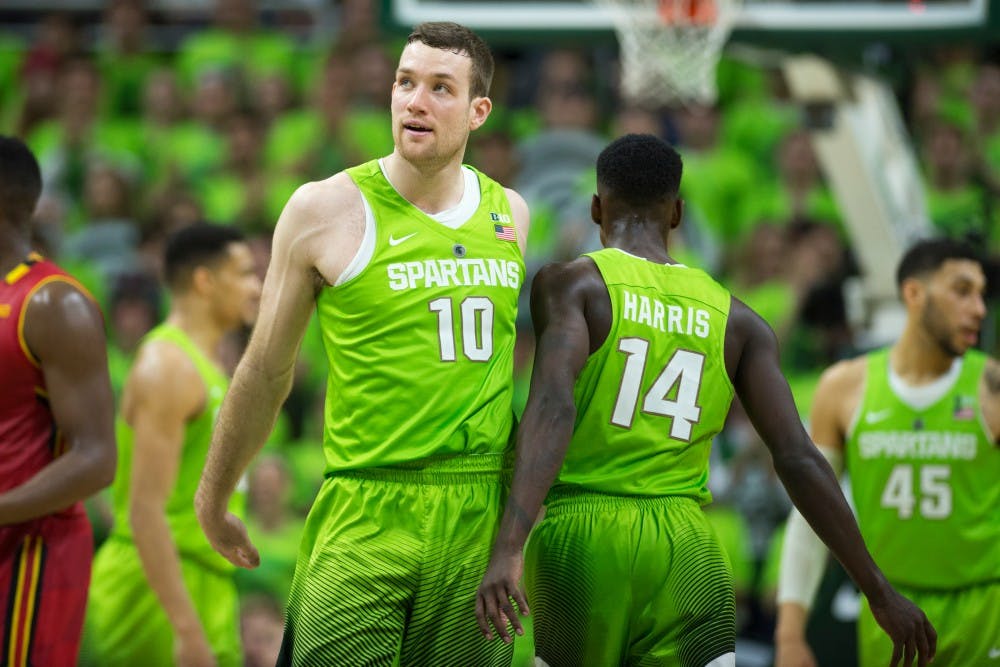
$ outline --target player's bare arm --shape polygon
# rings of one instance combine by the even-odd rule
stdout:
[[[193,362],[179,347],[167,341],[154,341],[144,345],[130,374],[123,393],[122,416],[133,430],[134,446],[129,494],[129,523],[146,578],[164,610],[178,640],[178,657],[184,657],[182,664],[214,664],[214,657],[183,579],[180,557],[166,518],[166,504],[174,488],[181,459],[186,425],[204,409],[206,398],[205,386]]]
[[[980,384],[979,391],[980,404],[985,424],[994,443],[1000,446],[998,439],[1000,435],[1000,362],[990,357],[987,362]]]
[[[257,324],[222,405],[195,502],[197,516],[210,542],[222,555],[240,567],[256,567],[260,558],[248,540],[243,523],[226,512],[227,502],[247,465],[264,443],[291,388],[296,356],[319,290],[326,284],[334,284],[356,254],[364,232],[364,211],[357,188],[344,172],[324,181],[306,184],[296,191],[281,214],[275,230],[271,262],[265,278]]]
[[[519,582],[523,571],[523,547],[545,498],[563,463],[572,434],[576,412],[573,393],[575,382],[588,357],[605,340],[610,324],[610,297],[592,260],[584,258],[567,264],[548,265],[539,271],[532,285],[531,308],[537,343],[529,396],[517,438],[515,466],[510,497],[507,502],[488,568],[477,594],[477,616],[481,631],[488,640],[493,638],[490,624],[506,643],[512,640],[507,629],[507,620],[517,632],[524,633],[510,600],[514,599],[523,614],[529,609]],[[587,314],[599,312],[604,315],[601,325],[589,322]],[[591,314],[591,320],[601,319]]]
[[[793,509],[788,521],[782,553],[777,622],[775,632],[775,667],[815,667],[817,662],[806,640],[806,629],[810,610],[824,572],[828,553],[825,546],[812,530],[797,509]],[[810,417],[811,438],[830,463],[835,473],[843,472],[843,451],[849,429],[860,404],[867,367],[864,357],[839,362],[826,370],[819,380]]]
[[[819,447],[843,452],[850,428],[861,402],[867,370],[867,360],[864,356],[836,363],[823,372],[818,383],[810,415],[810,433],[812,441]]]
[[[62,510],[109,485],[114,478],[117,455],[114,434],[114,401],[108,373],[104,324],[98,308],[91,299],[70,282],[56,279],[39,288],[26,306],[23,333],[28,349],[41,366],[48,394],[47,398],[55,421],[65,441],[66,451],[26,483],[0,495],[0,525],[18,523]]]
[[[909,665],[916,656],[919,665],[926,665],[935,653],[936,635],[924,613],[894,590],[871,558],[832,468],[807,435],[801,423],[787,383],[780,370],[777,341],[769,326],[750,309],[734,298],[726,334],[726,364],[737,393],[758,433],[771,452],[775,468],[792,501],[868,599],[876,619],[894,642],[894,651],[890,665]]]

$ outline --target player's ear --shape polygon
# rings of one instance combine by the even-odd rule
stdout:
[[[918,305],[922,302],[923,296],[925,292],[925,285],[920,279],[910,277],[904,280],[900,287],[901,298],[905,306]]]
[[[599,195],[595,193],[592,197],[591,208],[591,218],[594,223],[600,226],[601,224],[601,201]]]
[[[198,293],[205,294],[210,290],[215,277],[207,266],[197,266],[192,270],[191,277],[191,287]]]
[[[492,102],[490,98],[484,96],[473,98],[470,110],[470,131],[475,130],[482,126],[490,114],[492,107]]]
[[[676,198],[673,204],[673,217],[670,225],[670,229],[676,229],[682,221],[684,209],[684,203],[682,199]]]

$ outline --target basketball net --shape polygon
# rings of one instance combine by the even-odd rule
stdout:
[[[717,95],[715,72],[724,46],[730,34],[742,0],[594,0],[609,10],[618,36],[622,73],[622,93],[627,100],[634,103],[660,105],[685,104],[713,104]]]

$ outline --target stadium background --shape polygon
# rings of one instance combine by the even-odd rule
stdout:
[[[270,233],[284,203],[298,184],[392,151],[388,99],[396,58],[407,33],[391,0],[194,1],[190,0],[5,0],[0,5],[0,131],[25,138],[42,163],[46,191],[36,213],[36,245],[79,277],[96,294],[107,316],[113,384],[119,390],[139,339],[165,310],[158,260],[166,234],[199,219],[240,227],[250,234],[262,276],[268,262]],[[620,96],[617,41],[610,26],[567,28],[558,24],[524,29],[480,29],[494,48],[498,67],[491,94],[495,105],[491,119],[470,140],[467,161],[525,196],[533,211],[528,271],[597,247],[596,228],[588,221],[594,158],[608,140],[625,132],[653,132],[676,144],[686,161],[682,192],[688,208],[675,253],[680,260],[704,267],[769,320],[781,340],[783,365],[804,418],[820,369],[871,344],[857,310],[858,248],[809,137],[816,116],[792,97],[777,58],[745,59],[734,46],[718,67],[719,100],[715,106],[631,105]],[[738,28],[730,43],[783,53],[818,52],[851,71],[865,73],[886,84],[896,102],[919,173],[929,224],[938,233],[971,237],[995,254],[1000,247],[1000,12],[992,0],[981,27],[900,32]],[[300,528],[322,474],[320,431],[326,361],[314,326],[303,345],[295,386],[269,443],[250,474],[250,529],[263,555],[261,569],[241,574],[248,665],[272,664]],[[739,607],[739,665],[770,665],[778,548],[789,503],[772,470],[766,450],[737,408],[714,447],[711,485],[716,501],[708,509],[734,563]],[[838,568],[830,567],[811,632],[825,664],[850,665],[856,597]],[[517,364],[518,410],[525,399],[533,343],[526,308],[522,308]],[[99,540],[107,534],[110,512],[105,498],[88,504]],[[995,303],[981,345],[996,353]],[[226,342],[233,365],[246,336]],[[928,5],[912,0],[909,10],[920,13]],[[562,0],[569,13],[579,0]]]

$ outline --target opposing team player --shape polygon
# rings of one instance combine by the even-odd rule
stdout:
[[[112,482],[116,462],[113,395],[108,374],[103,318],[95,302],[80,285],[51,262],[31,251],[30,221],[42,188],[40,167],[29,149],[18,139],[0,135],[0,617],[2,632],[0,663],[11,666],[36,665],[71,666],[76,664],[89,582],[93,545],[91,528],[81,501]]]

